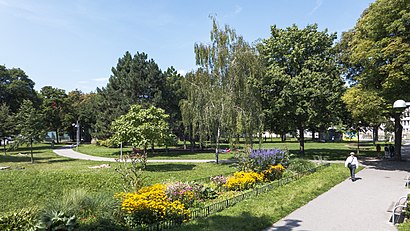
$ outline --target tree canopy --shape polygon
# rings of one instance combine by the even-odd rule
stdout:
[[[332,123],[337,122],[342,106],[341,96],[344,90],[343,81],[338,70],[333,47],[333,43],[337,34],[330,34],[326,31],[318,31],[317,25],[309,25],[305,28],[301,29],[294,25],[285,29],[279,29],[275,26],[271,26],[271,37],[262,41],[259,49],[266,66],[266,74],[260,87],[263,93],[263,105],[269,117],[268,120],[283,124],[277,128],[279,132],[285,132],[287,126],[299,130],[301,153],[304,153],[304,130],[309,127],[315,127],[319,126],[327,128]]]

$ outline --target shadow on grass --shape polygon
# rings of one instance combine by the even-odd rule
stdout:
[[[356,153],[355,149],[348,150],[344,149],[328,149],[322,148],[320,149],[305,149],[305,154],[304,156],[300,155],[299,150],[289,150],[289,152],[299,158],[308,159],[314,159],[320,156],[324,159],[329,160],[344,160],[348,157],[350,152],[353,151]],[[361,159],[359,158],[370,157],[376,157],[378,152],[374,151],[364,150],[360,150],[359,154],[358,155],[359,160]]]
[[[169,164],[170,163],[166,164],[148,164],[145,170],[148,171],[155,172],[159,172],[178,171],[182,171],[193,170],[193,168],[197,165],[189,164],[173,164],[175,163]]]
[[[6,155],[8,156],[1,155],[0,158],[0,162],[11,162],[15,163],[26,162],[31,162],[30,155],[20,155],[22,156],[14,155]],[[49,158],[37,157],[34,156],[34,161],[39,160],[44,160]]]
[[[179,227],[176,227],[170,230],[217,230],[232,231],[245,230],[249,231],[253,230],[257,230],[259,231],[267,227],[271,226],[272,222],[269,216],[256,217],[247,212],[245,212],[237,216],[230,216],[214,215],[204,219],[200,219],[190,223],[185,224]]]

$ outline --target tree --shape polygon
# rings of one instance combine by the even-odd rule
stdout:
[[[255,49],[245,42],[241,36],[236,35],[236,32],[228,26],[221,28],[217,25],[216,19],[212,17],[211,44],[195,44],[196,64],[201,67],[194,73],[190,73],[187,77],[185,87],[188,98],[181,102],[181,107],[184,124],[186,130],[191,131],[192,135],[198,135],[201,143],[206,136],[210,136],[216,144],[216,161],[218,164],[218,156],[219,144],[221,136],[227,136],[231,141],[234,134],[243,134],[249,144],[253,141],[251,138],[254,133],[261,130],[261,114],[260,104],[255,83],[261,73],[258,57]]]
[[[42,112],[44,115],[45,123],[49,131],[56,131],[56,140],[59,144],[59,136],[60,132],[64,131],[66,127],[71,127],[71,121],[67,121],[65,118],[68,114],[67,95],[63,89],[54,88],[50,86],[44,86],[40,91],[42,102]]]
[[[33,152],[33,142],[39,142],[43,141],[46,133],[44,127],[43,121],[44,117],[39,110],[35,109],[32,102],[28,100],[24,100],[16,116],[16,128],[19,133],[19,135],[14,143],[17,146],[25,143],[30,145],[30,151],[31,163],[34,163]]]
[[[36,106],[39,102],[36,91],[34,89],[34,82],[26,75],[24,71],[18,68],[7,69],[4,65],[0,65],[0,104],[4,103],[9,106],[10,111],[13,113],[17,112],[22,102],[26,99],[32,101]]]
[[[147,109],[143,109],[141,105],[132,105],[129,112],[113,121],[111,126],[113,133],[112,140],[117,143],[121,143],[126,142],[131,144],[135,147],[144,147],[144,154],[146,154],[148,145],[163,144],[166,138],[169,134],[169,126],[167,122],[168,116],[163,109],[152,106]]]
[[[118,60],[117,66],[112,68],[112,74],[106,87],[101,89],[97,88],[97,92],[99,96],[99,114],[96,123],[96,131],[95,135],[100,138],[107,138],[111,135],[109,132],[109,126],[115,119],[124,114],[127,113],[131,106],[135,104],[140,104],[147,108],[152,105],[155,106],[159,106],[163,105],[163,91],[165,86],[165,79],[157,64],[152,59],[148,60],[148,56],[144,53],[137,53],[133,56],[127,51],[124,56]]]
[[[348,61],[347,75],[352,77],[353,81],[357,83],[357,88],[364,91],[375,92],[381,101],[383,101],[388,105],[392,105],[395,100],[402,99],[406,101],[410,101],[410,94],[408,90],[410,87],[410,70],[409,66],[410,60],[410,5],[407,0],[377,0],[365,10],[353,29],[343,35],[345,42],[343,48],[344,55]],[[398,139],[396,144],[401,143],[401,129],[398,123],[395,136]],[[396,146],[396,158],[401,159],[400,146]],[[382,117],[385,111],[381,110],[378,115]],[[391,115],[398,117],[396,113],[391,112]]]
[[[6,143],[7,137],[13,134],[13,126],[12,115],[10,111],[8,106],[4,103],[3,103],[1,104],[0,105],[0,137],[3,141],[4,148],[4,152],[5,156],[7,154],[6,147]]]
[[[300,153],[304,155],[304,132],[306,128],[319,126],[324,127],[328,127],[332,123],[337,122],[340,113],[343,106],[341,99],[344,90],[343,85],[343,81],[339,74],[332,45],[337,34],[328,34],[327,30],[323,31],[318,31],[316,23],[315,25],[309,25],[303,29],[299,29],[296,25],[283,29],[279,29],[275,26],[271,26],[271,37],[262,41],[259,47],[260,52],[264,60],[266,67],[266,75],[262,82],[261,88],[263,93],[264,103],[263,107],[271,118],[268,120],[283,124],[278,130],[284,133],[288,127],[299,130]]]

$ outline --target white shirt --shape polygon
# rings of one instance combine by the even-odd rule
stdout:
[[[350,155],[346,160],[345,163],[345,167],[347,167],[349,162],[350,163],[353,165],[353,164],[357,166],[355,167],[358,168],[359,166],[357,158],[354,156]]]

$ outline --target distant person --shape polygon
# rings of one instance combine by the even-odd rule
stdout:
[[[356,181],[355,175],[355,171],[359,166],[358,161],[356,156],[355,158],[355,153],[353,152],[351,152],[349,158],[348,156],[345,162],[345,167],[348,167],[350,170],[351,179],[353,182]]]

